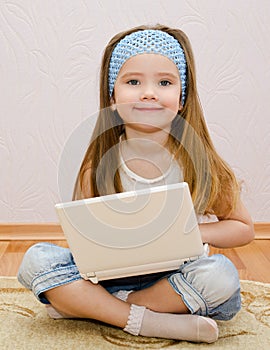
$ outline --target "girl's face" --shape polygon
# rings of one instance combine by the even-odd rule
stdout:
[[[115,83],[114,90],[114,97],[112,101],[116,106],[118,112],[125,124],[126,128],[130,128],[141,132],[148,133],[154,132],[158,130],[165,130],[169,133],[172,120],[181,108],[180,103],[181,83],[177,66],[167,57],[157,54],[142,54],[129,58],[121,68]]]

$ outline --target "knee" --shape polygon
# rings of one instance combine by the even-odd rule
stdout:
[[[198,261],[196,267],[189,276],[187,276],[188,281],[197,291],[208,306],[208,310],[214,308],[230,299],[240,287],[240,283],[237,270],[231,261],[223,255],[217,254]]]
[[[210,257],[210,261],[207,281],[208,289],[209,294],[211,294],[211,289],[214,293],[213,298],[216,299],[215,303],[221,304],[230,299],[240,287],[239,277],[237,270],[233,264],[228,258],[221,254],[217,254]]]
[[[205,316],[209,316],[213,318],[225,320],[231,319],[241,308],[240,283],[237,270],[231,261],[223,255],[219,254],[200,259],[188,265],[182,269],[182,274],[179,273],[170,277],[173,284],[184,296],[185,300],[191,305],[195,313]]]
[[[240,283],[237,269],[229,259],[223,255],[214,255],[213,258],[214,263],[213,264],[212,270],[216,269],[216,272],[212,271],[212,284],[214,292],[211,297],[209,301],[209,312],[208,316],[218,320],[222,320],[226,321],[231,319],[240,311],[241,307],[241,302]]]
[[[17,277],[18,277],[19,282],[25,286],[26,288],[31,289],[31,282],[40,269],[40,265],[39,254],[42,249],[43,249],[44,243],[39,243],[32,246],[28,249],[24,255],[23,259],[19,268]]]
[[[32,246],[28,249],[24,256],[21,264],[19,268],[17,277],[18,277],[19,282],[27,288],[31,289],[32,282],[34,278],[38,276],[50,268],[51,261],[50,257],[54,256],[54,249],[63,249],[52,244],[43,242],[45,243],[39,243]]]

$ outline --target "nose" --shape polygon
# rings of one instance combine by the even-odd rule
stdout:
[[[158,96],[154,88],[151,84],[147,84],[147,85],[143,87],[141,95],[141,100],[144,101],[156,101],[158,100]]]

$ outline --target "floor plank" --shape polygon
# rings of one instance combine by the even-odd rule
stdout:
[[[240,279],[245,279],[263,282],[270,283],[270,240],[255,240],[248,245],[243,247],[228,249],[223,249],[211,248],[210,254],[218,254],[218,253],[226,255],[235,265],[239,273]],[[28,248],[38,241],[0,241],[0,276],[16,276],[21,262],[25,253]],[[52,241],[52,243],[57,244],[63,247],[67,247],[67,243],[64,239],[59,241]]]
[[[249,244],[245,246],[231,249],[221,249],[211,248],[211,253],[221,253],[228,257],[235,265],[239,273],[240,279],[245,279],[263,282],[270,283],[270,240],[255,240]]]

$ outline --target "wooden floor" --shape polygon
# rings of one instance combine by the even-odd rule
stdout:
[[[251,280],[270,283],[270,240],[258,239],[246,246],[232,249],[227,249],[225,250],[213,248],[211,250],[211,254],[216,253],[221,253],[230,258],[237,268],[239,272],[240,279]],[[38,241],[0,241],[0,276],[16,276],[21,261],[25,252],[29,247]],[[52,242],[66,248],[67,244],[66,241],[63,240],[59,241],[54,241]]]

